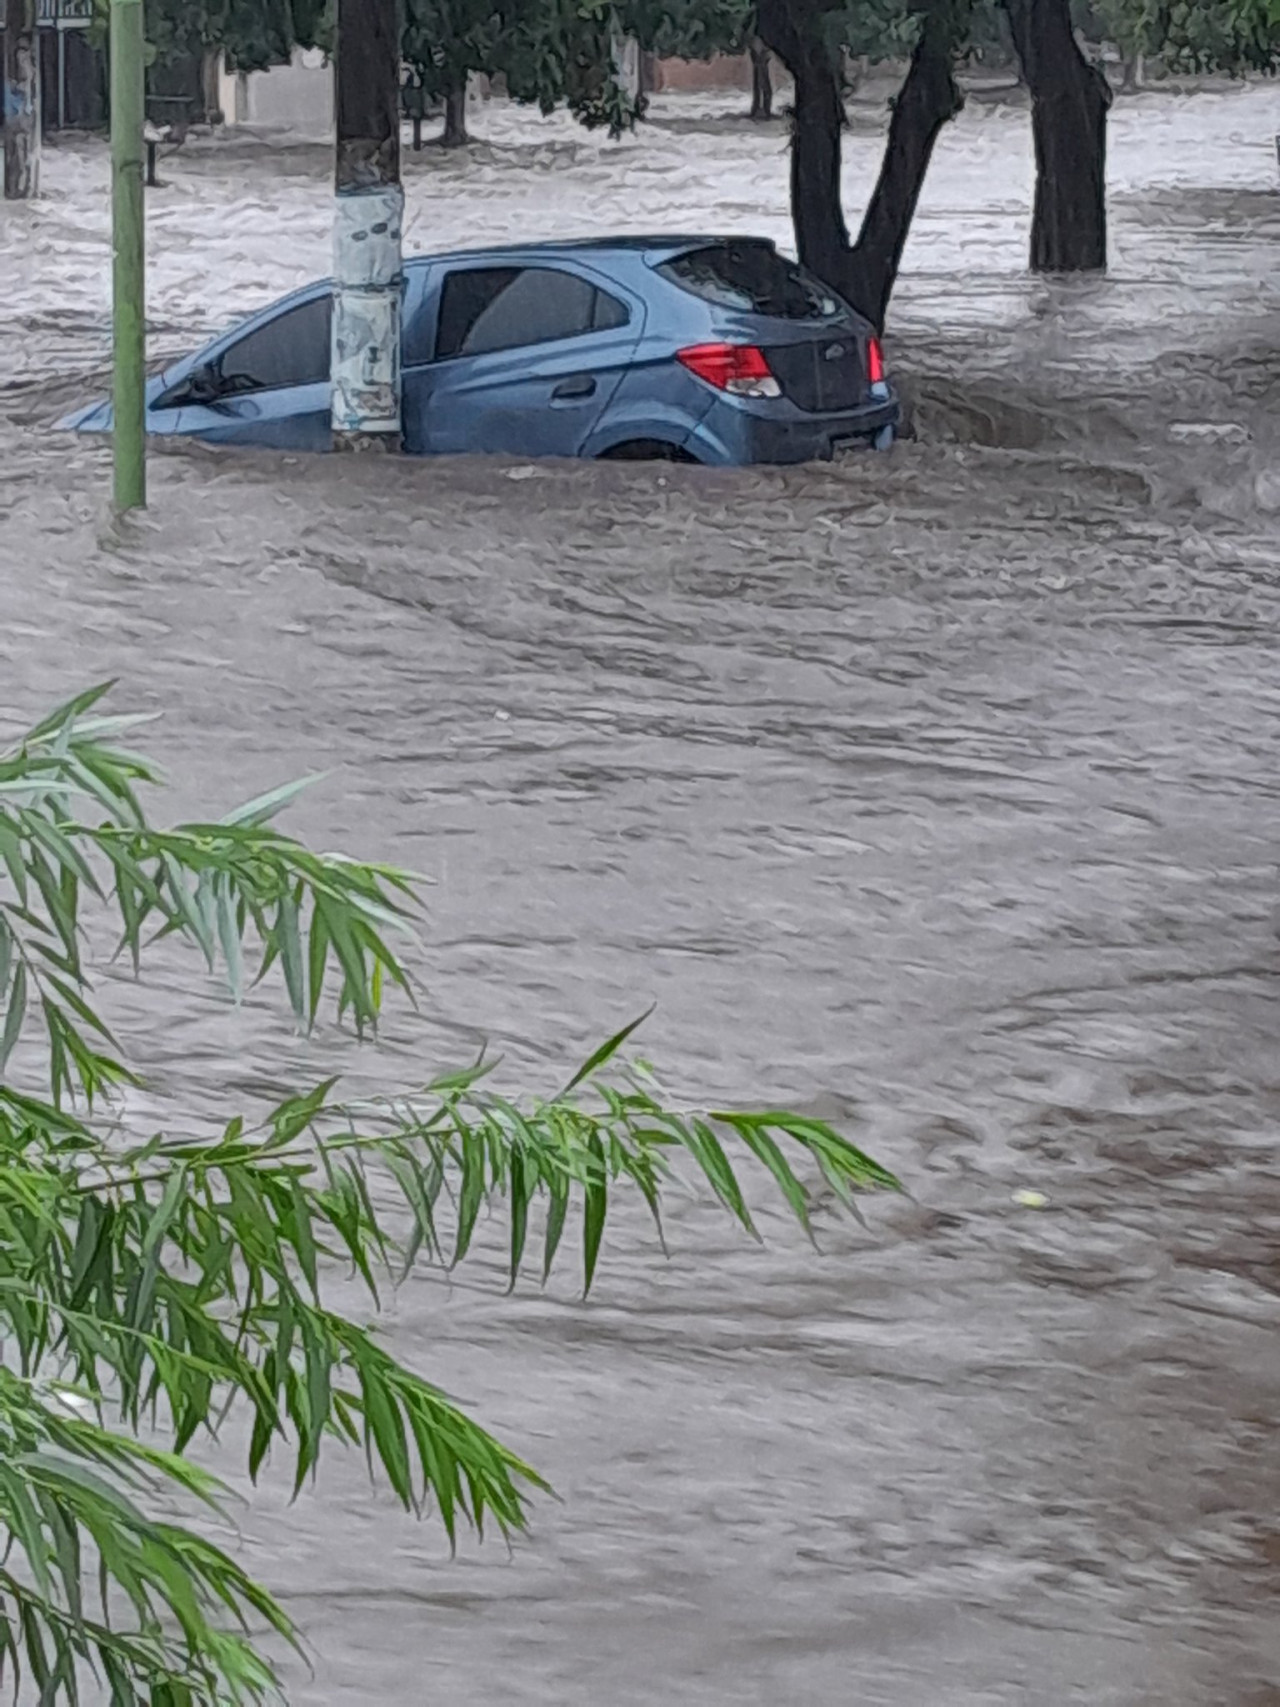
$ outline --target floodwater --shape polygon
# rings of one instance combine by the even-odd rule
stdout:
[[[678,1097],[788,1102],[829,1115],[902,1174],[911,1197],[868,1201],[866,1229],[823,1217],[818,1254],[772,1213],[761,1250],[699,1203],[673,1203],[668,1263],[631,1210],[612,1220],[597,1293],[583,1306],[572,1277],[502,1296],[500,1234],[456,1280],[412,1279],[388,1320],[398,1350],[532,1459],[556,1485],[525,1540],[448,1550],[338,1455],[292,1509],[282,1466],[242,1514],[242,1556],[281,1592],[310,1637],[312,1668],[290,1673],[295,1703],[530,1707],[1062,1703],[1261,1707],[1280,1702],[1280,1096],[1277,829],[1280,813],[1280,224],[1271,89],[1219,90],[1118,102],[1110,147],[1114,264],[1108,279],[1062,284],[1022,276],[1031,175],[1025,115],[989,96],[944,135],[908,253],[889,353],[912,393],[917,441],[831,469],[736,472],[157,454],[148,516],[119,529],[105,521],[106,448],[49,433],[48,419],[99,384],[105,347],[105,154],[95,143],[50,151],[45,203],[0,214],[0,719],[11,726],[88,680],[118,675],[120,702],[154,711],[178,811],[215,811],[293,774],[328,771],[293,819],[314,840],[403,861],[430,876],[422,1018],[396,1014],[379,1057],[325,1033],[300,1050],[267,1000],[239,1015],[175,952],[141,988],[111,983],[108,1005],[156,1092],[193,1108],[240,1106],[305,1073],[349,1067],[357,1084],[411,1083],[489,1038],[508,1055],[508,1083],[548,1087],[599,1038],[656,1000],[644,1042]],[[474,157],[408,161],[411,243],[673,224],[786,232],[784,136],[671,97],[646,135],[618,147],[495,105],[477,110]],[[204,143],[166,163],[151,209],[153,349],[168,352],[326,266],[324,152]],[[862,106],[849,142],[851,203],[875,163],[877,114]]]

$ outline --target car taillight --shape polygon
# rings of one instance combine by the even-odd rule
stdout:
[[[677,359],[690,371],[716,388],[735,395],[763,398],[776,398],[782,395],[781,387],[771,371],[763,352],[757,347],[716,343],[688,347],[677,352]]]
[[[874,398],[883,399],[889,397],[889,390],[885,375],[882,347],[879,339],[873,335],[867,341],[867,374],[870,392]]]

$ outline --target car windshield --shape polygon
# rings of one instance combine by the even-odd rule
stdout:
[[[661,265],[657,272],[685,290],[717,306],[790,320],[826,321],[848,316],[847,306],[811,273],[778,253],[771,245],[756,240],[713,245],[683,254]]]

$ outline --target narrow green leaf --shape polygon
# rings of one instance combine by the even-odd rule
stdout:
[[[593,1134],[588,1146],[591,1155],[597,1166],[586,1187],[584,1209],[583,1246],[584,1264],[584,1294],[590,1292],[596,1269],[607,1211],[608,1193],[605,1171],[603,1147],[598,1135]]]
[[[6,1006],[4,1027],[0,1037],[0,1071],[4,1070],[20,1035],[26,1011],[27,997],[27,977],[25,965],[19,964],[14,975]]]
[[[278,902],[276,916],[276,935],[288,996],[294,1012],[301,1019],[306,1013],[301,944],[299,934],[299,920],[297,903],[292,893],[284,893]]]
[[[650,1008],[604,1043],[582,1064],[555,1100],[562,1101],[575,1089],[589,1078],[612,1058],[626,1041],[650,1016],[654,1010],[652,1003]]]
[[[304,790],[323,780],[323,776],[310,776],[286,783],[245,803],[226,815],[220,822],[227,827],[256,826],[264,824],[274,817]]]
[[[239,1005],[243,992],[243,968],[241,952],[241,932],[236,918],[235,901],[229,879],[224,876],[215,886],[218,934],[227,970],[228,981],[234,1001]]]
[[[309,969],[308,976],[309,1019],[313,1026],[317,1017],[322,994],[329,942],[327,922],[322,910],[318,907],[313,910],[310,926],[308,952]]]

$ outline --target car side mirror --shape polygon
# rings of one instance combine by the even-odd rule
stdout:
[[[219,400],[222,395],[221,377],[215,364],[203,364],[193,370],[169,392],[162,401],[165,406],[178,407],[190,404],[211,404]]]

